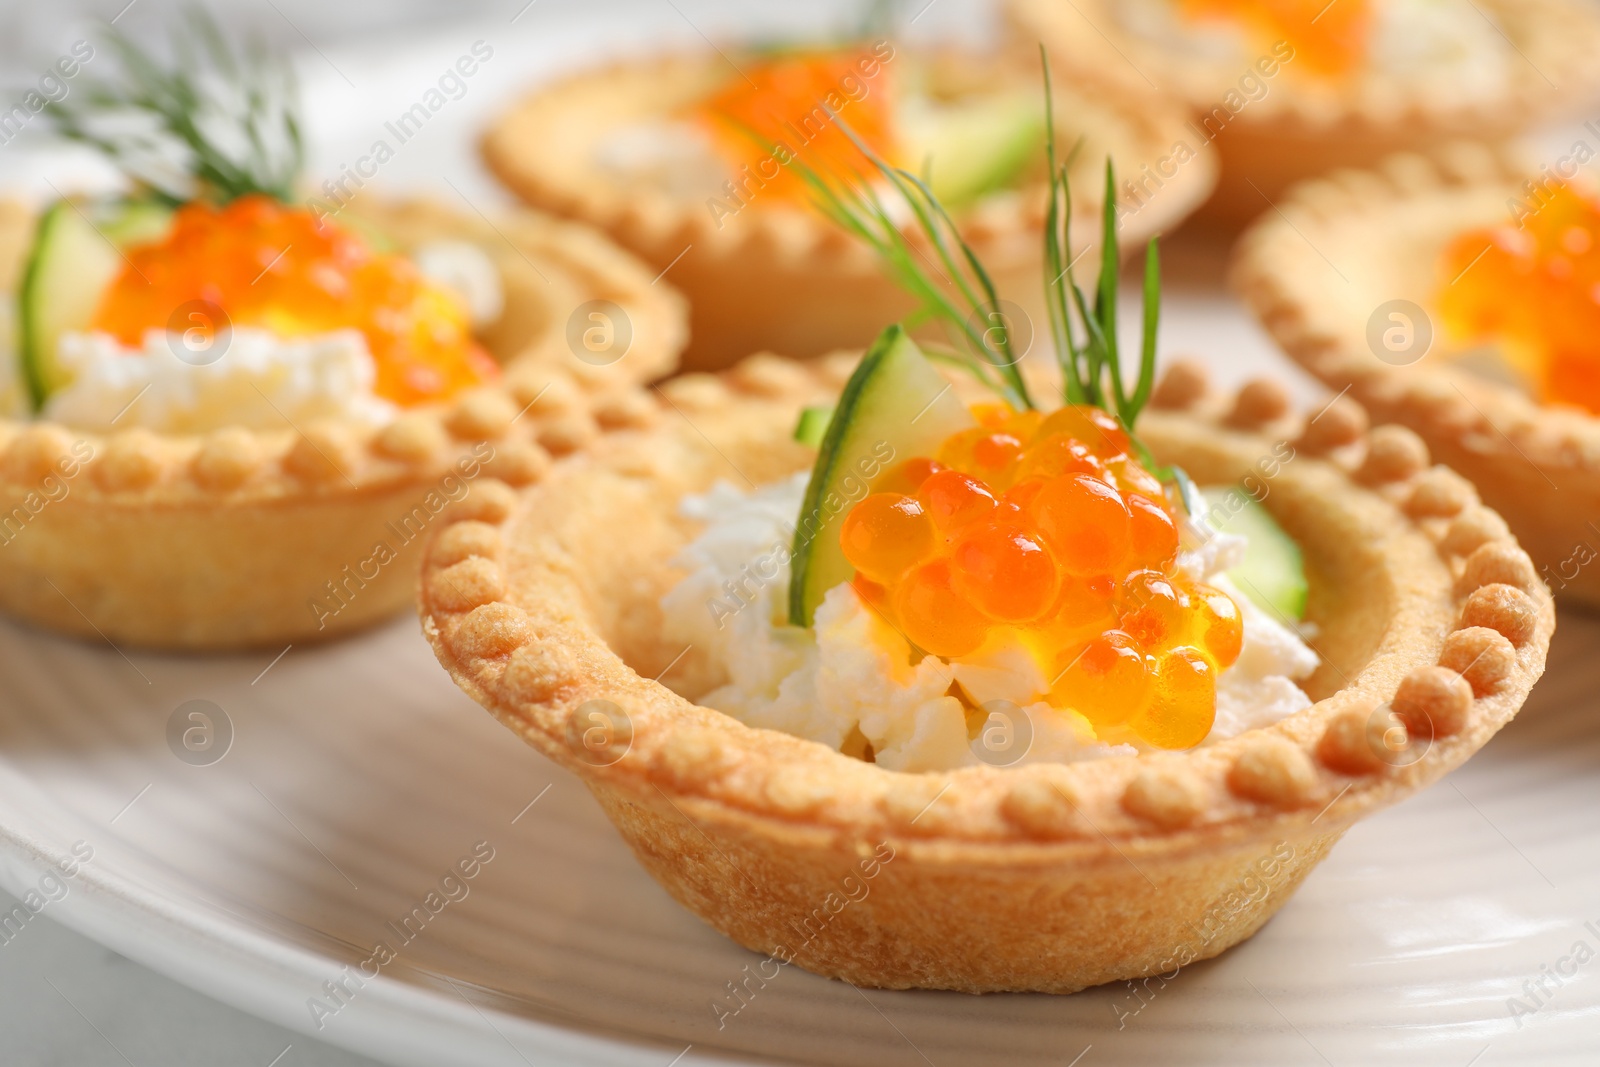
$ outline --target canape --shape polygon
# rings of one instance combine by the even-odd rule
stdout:
[[[419,596],[425,634],[459,686],[537,749],[580,774],[649,872],[708,923],[771,961],[875,987],[1069,992],[1109,980],[1164,973],[1218,953],[1257,931],[1353,821],[1428,784],[1479,749],[1516,711],[1543,667],[1554,609],[1529,560],[1459,476],[1430,464],[1424,444],[1400,426],[1374,428],[1347,398],[1306,419],[1292,412],[1285,389],[1265,380],[1218,399],[1191,365],[1153,380],[1160,264],[1147,250],[1144,329],[1136,368],[1116,335],[1116,269],[1103,269],[1091,300],[1065,258],[1066,177],[1051,148],[1051,216],[1044,255],[1057,373],[1024,373],[1005,326],[965,333],[960,308],[927,305],[968,346],[938,353],[947,379],[903,328],[890,326],[865,354],[802,364],[757,356],[720,375],[691,374],[661,387],[673,416],[655,432],[619,434],[490,515],[448,525],[430,539]],[[868,232],[889,233],[894,220],[864,193],[819,182],[826,203]],[[1103,216],[1103,263],[1118,262],[1114,207]],[[974,311],[997,302],[973,264]],[[934,199],[880,164],[912,204]]]
[[[1221,160],[1221,182],[1199,218],[1233,228],[1266,211],[1291,183],[1344,166],[1370,166],[1394,152],[1424,150],[1461,137],[1504,141],[1581,106],[1597,84],[1592,56],[1600,42],[1600,14],[1581,0],[1493,1],[1453,5],[1429,0],[1309,0],[1273,3],[1250,0],[1095,0],[1067,5],[1048,0],[1009,0],[1008,12],[1026,46],[1041,39],[1067,60],[1118,80],[1128,92],[1148,92],[1153,84],[1179,96],[1195,114],[1183,137],[1196,149],[1214,143]]]
[[[1530,561],[1461,480],[1434,466],[1414,434],[1390,425],[1369,432],[1348,400],[1311,422],[1284,414],[1271,387],[1255,386],[1230,403],[1188,396],[1193,380],[1178,382],[1169,403],[1194,401],[1196,414],[1153,411],[1141,425],[1155,454],[1219,485],[1260,474],[1257,464],[1291,438],[1297,455],[1273,480],[1265,504],[1306,557],[1318,672],[1300,684],[1315,702],[1283,719],[1189,751],[1106,755],[1064,764],[1048,761],[911,773],[884,768],[825,743],[750,725],[693,699],[725,684],[730,667],[668,632],[661,601],[685,575],[673,564],[700,531],[678,511],[685,496],[708,493],[718,481],[773,483],[806,469],[814,455],[783,431],[804,404],[837,396],[837,381],[762,359],[719,379],[688,379],[669,394],[695,426],[672,415],[659,434],[620,436],[495,513],[441,528],[428,553],[422,588],[424,627],[441,661],[464,690],[545,755],[582,776],[645,867],[682,903],[738,943],[783,963],[868,986],[1067,992],[1109,980],[1161,973],[1220,952],[1258,929],[1353,822],[1424,787],[1464,760],[1511,718],[1542,669],[1554,615]],[[770,543],[744,560],[721,604],[768,612],[760,581],[783,582]],[[1276,436],[1239,428],[1266,413]],[[987,719],[959,739],[980,739]]]
[[[1594,349],[1593,243],[1600,234],[1600,193],[1479,145],[1463,145],[1432,160],[1413,155],[1394,157],[1379,171],[1343,173],[1299,187],[1283,205],[1283,216],[1265,219],[1240,242],[1234,276],[1237,288],[1283,348],[1336,390],[1346,390],[1377,416],[1415,429],[1437,458],[1468,477],[1524,544],[1557,597],[1600,604],[1600,568],[1589,566],[1600,546],[1600,361]]]
[[[847,172],[870,169],[842,126],[890,159],[924,175],[993,274],[1002,297],[1028,314],[1041,336],[1046,326],[1037,282],[1047,183],[1038,141],[1043,117],[1035,91],[1038,55],[1015,61],[956,51],[921,52],[881,39],[861,46],[758,51],[743,49],[634,61],[574,76],[527,96],[502,117],[483,140],[484,159],[504,183],[531,205],[592,223],[660,270],[691,300],[691,333],[685,367],[713,370],[762,349],[802,358],[868,343],[884,324],[911,312],[912,303],[865,243],[817,218],[791,160]],[[1171,170],[1161,195],[1126,215],[1123,235],[1133,241],[1171,228],[1207,196],[1215,177],[1211,157],[1173,151],[1184,130],[1181,111],[1149,93],[1132,102],[1065,67],[1058,71],[1060,133],[1067,145],[1082,139],[1081,176],[1093,176],[1094,161],[1110,152],[1127,171],[1165,159]],[[1087,179],[1075,208],[1086,221],[1097,215],[1099,187]]]
[[[605,429],[636,424],[654,414],[624,387],[668,373],[685,336],[682,302],[637,261],[588,228],[523,211],[492,224],[477,214],[420,202],[384,203],[366,194],[339,210],[294,202],[298,131],[274,68],[252,61],[239,67],[246,110],[184,125],[204,76],[129,63],[133,83],[113,90],[112,100],[166,100],[173,113],[146,108],[151,126],[193,132],[191,143],[129,142],[99,110],[62,112],[65,131],[97,144],[125,166],[133,189],[126,198],[58,201],[41,212],[13,203],[0,216],[0,285],[15,298],[0,429],[0,610],[37,625],[118,644],[199,650],[272,645],[335,636],[395,614],[411,597],[419,539],[446,509],[474,509],[542,476],[554,458],[585,446]],[[242,135],[214,145],[196,131],[232,122]],[[180,164],[162,169],[153,145],[175,151]],[[584,333],[604,327],[611,340],[596,348]]]

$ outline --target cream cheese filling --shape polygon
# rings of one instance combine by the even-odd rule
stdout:
[[[72,376],[70,383],[48,398],[42,417],[84,430],[105,433],[137,426],[165,433],[204,433],[231,426],[257,430],[287,429],[325,418],[379,424],[394,418],[395,407],[374,394],[376,368],[362,333],[352,329],[288,340],[262,328],[238,327],[204,338],[205,349],[181,334],[155,330],[146,333],[140,348],[127,348],[103,333],[67,333],[60,339],[59,361]]]

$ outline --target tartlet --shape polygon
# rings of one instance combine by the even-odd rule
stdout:
[[[1435,456],[1472,480],[1488,505],[1503,515],[1559,597],[1591,605],[1600,603],[1600,573],[1586,565],[1600,539],[1592,524],[1600,513],[1600,417],[1573,407],[1543,405],[1518,388],[1450,358],[1454,345],[1439,314],[1438,297],[1452,281],[1443,259],[1448,245],[1469,230],[1511,222],[1507,204],[1526,203],[1528,167],[1515,156],[1465,142],[1431,159],[1411,154],[1393,157],[1375,171],[1346,171],[1300,186],[1283,202],[1281,215],[1264,219],[1239,243],[1233,274],[1235,286],[1281,347],[1334,389],[1345,390],[1380,418],[1407,425],[1419,434]],[[1369,340],[1370,323],[1402,300],[1412,307],[1400,307],[1415,332],[1414,350],[1380,356]],[[1422,339],[1425,328],[1432,336],[1431,352]]]
[[[625,387],[670,372],[685,334],[682,300],[634,259],[588,228],[521,210],[493,224],[428,202],[381,203],[367,196],[350,212],[403,248],[442,237],[476,244],[493,260],[505,293],[505,311],[479,334],[481,342],[504,368],[502,380],[438,403],[409,408],[382,427],[331,422],[272,431],[223,428],[204,435],[165,434],[134,428],[102,436],[44,420],[0,420],[0,518],[7,522],[0,558],[0,610],[36,625],[123,645],[183,649],[230,649],[329,638],[384,619],[401,610],[412,594],[420,533],[446,507],[469,512],[543,476],[553,461],[617,427],[645,425],[656,413]],[[633,345],[616,365],[592,365],[577,359],[567,337],[569,315],[589,300],[609,300],[633,321]],[[33,212],[13,203],[0,216],[0,289],[15,290],[33,225]]]
[[[1530,561],[1462,478],[1430,463],[1425,445],[1400,426],[1368,427],[1363,410],[1344,398],[1309,420],[1292,414],[1282,387],[1257,381],[1232,398],[1211,394],[1200,371],[1183,364],[1163,379],[1141,431],[1153,451],[1213,483],[1238,479],[1282,438],[1296,447],[1265,503],[1305,550],[1322,668],[1307,682],[1315,706],[1274,725],[1196,751],[932,774],[898,774],[787,734],[752,728],[681,697],[708,668],[695,650],[669,646],[661,635],[659,597],[673,580],[667,561],[692,533],[676,501],[720,478],[766,482],[809,465],[812,455],[786,432],[801,407],[834,396],[855,361],[847,355],[804,365],[758,355],[721,376],[688,375],[662,387],[671,413],[658,431],[618,434],[521,495],[507,495],[431,534],[419,594],[424,632],[457,684],[543,754],[581,775],[646,869],[682,903],[738,943],[815,972],[874,987],[1068,992],[1115,979],[1161,973],[1222,951],[1258,930],[1352,822],[1429,784],[1471,755],[1513,716],[1543,667],[1555,613]]]
[[[1427,150],[1457,138],[1505,140],[1577,108],[1596,83],[1591,58],[1600,42],[1600,17],[1582,0],[1491,1],[1433,14],[1435,19],[1459,18],[1502,53],[1504,85],[1491,92],[1469,78],[1466,85],[1431,75],[1424,60],[1400,61],[1391,73],[1363,67],[1338,77],[1304,78],[1305,57],[1282,63],[1283,54],[1266,47],[1223,58],[1200,48],[1180,48],[1151,35],[1134,32],[1125,16],[1163,4],[1117,4],[1104,0],[1062,5],[1051,0],[1009,0],[1006,10],[1028,47],[1041,38],[1066,61],[1094,70],[1136,95],[1156,85],[1180,97],[1196,116],[1184,135],[1194,146],[1214,142],[1221,157],[1221,178],[1213,198],[1199,211],[1199,219],[1232,229],[1267,211],[1290,184],[1343,166],[1370,166],[1394,152]],[[1327,15],[1320,5],[1306,4],[1303,14]]]
[[[867,343],[885,323],[906,314],[912,305],[865,244],[842,232],[801,200],[758,191],[747,207],[730,213],[711,212],[706,195],[689,195],[601,167],[596,154],[629,126],[674,119],[737,77],[728,59],[709,53],[635,61],[574,76],[528,96],[500,118],[483,140],[484,159],[499,178],[528,204],[594,224],[659,270],[691,300],[691,333],[685,367],[714,370],[761,349],[804,358]],[[1042,166],[1025,174],[1016,188],[980,199],[960,216],[963,234],[991,270],[1002,297],[1025,310],[1040,333],[1046,321],[1039,293],[1039,236],[1045,219],[1046,175]],[[1124,100],[1067,66],[1056,71],[1065,145],[1085,134],[1084,162],[1109,152],[1129,166],[1167,153],[1183,129],[1181,113],[1163,99]],[[918,56],[885,45],[900,57],[881,63],[883,73],[918,62],[937,91],[953,95],[1032,91],[1039,60],[1012,62],[951,51]],[[1207,196],[1216,177],[1213,161],[1204,156],[1186,163],[1154,202],[1124,219],[1124,238],[1137,241],[1173,227]],[[1075,203],[1082,234],[1098,213],[1100,193],[1094,169],[1085,162]],[[730,61],[740,68],[755,60],[740,51]],[[838,116],[854,123],[848,106]]]

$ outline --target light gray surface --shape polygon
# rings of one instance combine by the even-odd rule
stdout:
[[[69,930],[41,912],[0,946],[0,1062],[12,1067],[158,1067],[377,1067],[376,1063],[266,1023],[169,980]],[[0,911],[11,911],[19,902],[0,891]]]

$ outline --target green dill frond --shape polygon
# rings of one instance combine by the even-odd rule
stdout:
[[[864,0],[856,24],[847,39],[866,41],[893,35],[900,29],[904,14],[905,0]]]
[[[903,227],[863,175],[825,173],[796,156],[787,162],[807,183],[819,210],[874,249],[893,278],[919,302],[908,326],[935,320],[945,327],[955,351],[929,355],[961,366],[1016,408],[1034,408],[1016,350],[1013,332],[991,277],[923,177],[886,163],[836,114],[832,119],[909,211],[911,226]],[[1098,406],[1117,416],[1130,432],[1152,392],[1160,307],[1160,266],[1158,244],[1153,238],[1146,247],[1141,338],[1136,374],[1129,378],[1116,318],[1120,264],[1114,163],[1106,158],[1098,279],[1092,299],[1078,283],[1072,259],[1070,168],[1078,148],[1064,161],[1058,160],[1049,58],[1041,47],[1046,113],[1046,154],[1050,175],[1044,242],[1045,296],[1054,353],[1061,371],[1064,402]],[[907,230],[924,238],[914,244]]]
[[[120,78],[91,84],[71,103],[63,101],[50,110],[58,134],[91,146],[102,152],[150,197],[175,205],[199,198],[221,203],[255,192],[290,201],[305,156],[297,109],[297,88],[288,64],[255,41],[236,51],[204,9],[191,8],[173,34],[173,61],[166,66],[116,28],[107,29],[107,41],[120,63]]]
[[[1071,259],[1071,208],[1070,161],[1057,164],[1053,97],[1048,56],[1041,45],[1046,107],[1046,154],[1051,176],[1045,235],[1046,301],[1056,358],[1062,372],[1065,402],[1093,404],[1115,414],[1130,432],[1153,390],[1160,303],[1160,264],[1157,238],[1147,243],[1142,295],[1141,343],[1137,377],[1127,382],[1117,326],[1118,283],[1121,257],[1117,228],[1115,167],[1109,155],[1106,160],[1100,248],[1101,260],[1093,304],[1076,280]],[[1083,327],[1082,339],[1074,327],[1075,321]]]
[[[893,278],[919,302],[913,324],[935,320],[944,326],[956,351],[949,361],[958,364],[1019,409],[1034,407],[1013,346],[1010,327],[991,277],[959,231],[952,218],[921,177],[885,162],[837,115],[830,116],[906,206],[928,248],[914,245],[872,186],[856,173],[843,177],[823,173],[796,156],[789,163],[810,187],[815,205],[841,227],[865,241],[877,252]]]

